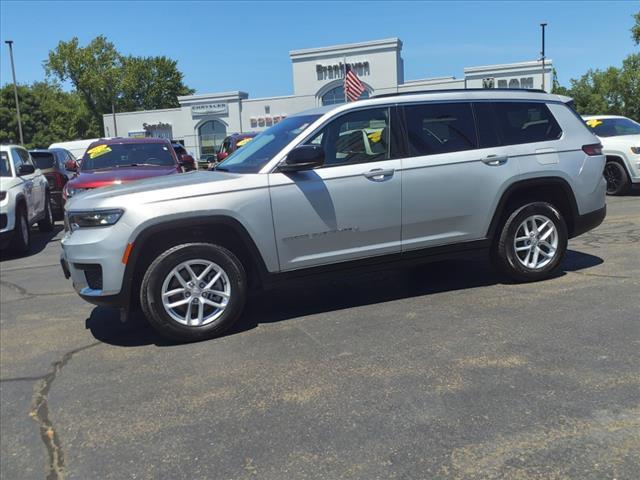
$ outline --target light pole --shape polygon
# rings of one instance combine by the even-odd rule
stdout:
[[[20,144],[24,146],[24,143],[22,127],[18,95],[14,63],[12,49],[13,40],[6,40],[5,43],[9,46],[10,57],[13,79],[14,91],[16,106],[17,119],[19,132]]]
[[[545,90],[545,28],[547,25],[547,23],[541,23],[540,26],[541,26],[542,40],[541,58],[542,64],[542,90]]]

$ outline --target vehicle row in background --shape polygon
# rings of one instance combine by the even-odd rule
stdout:
[[[39,230],[47,232],[52,230],[54,223],[50,199],[50,189],[47,180],[40,170],[36,168],[28,151],[23,147],[16,145],[1,145],[0,150],[0,248],[5,249],[9,244],[16,253],[25,253],[30,250],[31,242],[30,229],[33,224],[38,223]]]
[[[215,158],[209,161],[208,166],[209,168],[213,168],[218,163],[226,159],[229,155],[245,145],[253,139],[258,134],[255,132],[249,132],[245,133],[235,133],[226,137],[223,141],[218,151],[215,155]]]
[[[31,157],[35,165],[45,177],[49,185],[50,195],[54,219],[61,220],[64,215],[64,209],[65,199],[63,195],[63,189],[73,174],[68,168],[76,164],[76,159],[74,155],[66,149],[60,148],[52,148],[48,149],[40,149],[30,150]]]
[[[603,152],[606,156],[606,162],[604,170],[604,176],[607,182],[607,195],[620,195],[626,193],[632,188],[640,188],[640,124],[626,117],[609,115],[598,115],[596,116],[584,116],[585,123],[599,138],[603,146]]]
[[[114,138],[99,140],[91,144],[85,153],[80,166],[70,166],[75,172],[74,177],[64,186],[63,195],[65,199],[69,198],[85,190],[112,185],[116,185],[146,178],[181,173],[197,169],[193,157],[185,153],[179,156],[176,152],[176,147],[169,140],[160,138]]]

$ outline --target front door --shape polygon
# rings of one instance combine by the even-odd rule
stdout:
[[[401,186],[400,163],[391,144],[390,108],[382,107],[349,112],[331,121],[312,136],[306,143],[322,145],[325,152],[325,165],[316,169],[302,172],[269,174],[269,179],[276,239],[281,270],[290,270],[400,252],[401,248]]]

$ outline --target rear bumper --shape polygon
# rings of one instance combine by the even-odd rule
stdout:
[[[583,215],[579,215],[576,219],[575,218],[573,231],[570,238],[576,237],[599,226],[603,221],[606,216],[606,205],[600,209],[593,211]]]

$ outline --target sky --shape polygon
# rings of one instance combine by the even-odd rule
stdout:
[[[243,90],[253,98],[293,94],[291,64],[287,53],[291,50],[398,37],[403,41],[402,55],[405,65],[405,80],[452,75],[462,79],[464,67],[534,60],[540,56],[540,22],[547,22],[546,57],[553,60],[561,84],[568,85],[569,79],[579,77],[589,69],[619,66],[628,54],[640,51],[631,40],[632,13],[640,11],[639,1],[613,2],[515,2],[419,2],[365,1],[343,2],[241,2],[139,1],[14,2],[1,0],[0,5],[0,85],[11,81],[9,55],[4,40],[14,40],[14,56],[18,83],[29,83],[46,78],[42,63],[59,42],[77,36],[83,45],[102,33],[124,54],[144,56],[165,55],[177,61],[186,84],[200,93]]]

